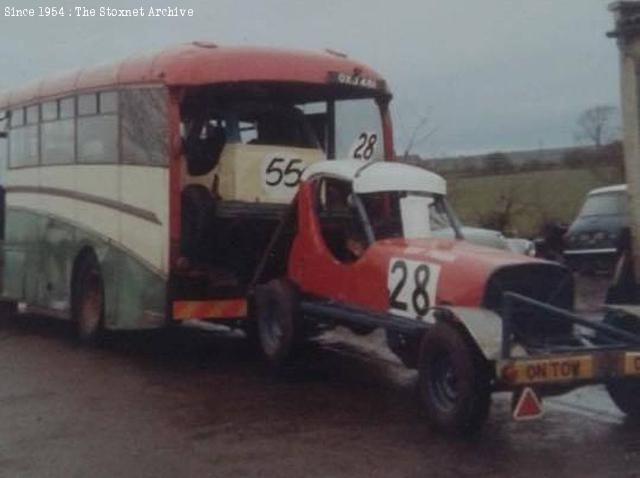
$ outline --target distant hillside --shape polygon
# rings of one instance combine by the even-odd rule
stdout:
[[[511,236],[535,237],[549,223],[570,223],[577,213],[587,192],[594,188],[622,182],[623,180],[614,168],[595,168],[551,169],[495,175],[455,176],[447,179],[449,200],[464,223],[499,230]]]
[[[512,174],[518,172],[551,170],[556,169],[572,169],[612,167],[622,171],[622,148],[620,142],[615,142],[600,148],[586,147],[552,148],[520,151],[498,151],[486,154],[438,158],[421,158],[415,155],[408,158],[407,162],[421,166],[448,177],[457,176],[470,176],[502,174]]]

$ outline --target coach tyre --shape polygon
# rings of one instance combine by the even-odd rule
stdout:
[[[86,344],[94,344],[98,340],[104,326],[104,287],[99,264],[93,252],[87,252],[80,260],[74,278],[72,289],[72,313],[79,341]]]
[[[443,322],[439,322],[426,331],[421,343],[418,367],[419,371],[419,385],[420,397],[426,412],[427,418],[434,427],[446,433],[460,435],[478,431],[486,420],[489,411],[491,395],[489,367],[477,348],[465,334],[453,325]]]
[[[606,386],[608,392],[612,400],[618,408],[628,416],[635,420],[640,419],[640,379],[636,378],[628,378],[609,382]],[[617,311],[609,311],[604,318],[604,323],[632,333],[640,335],[640,322],[636,317]]]
[[[265,284],[257,286],[255,290],[255,315],[257,326],[257,330],[260,347],[267,361],[276,367],[284,364],[290,356],[293,350],[298,343],[301,334],[300,325],[299,298],[295,286],[285,279],[274,279]]]

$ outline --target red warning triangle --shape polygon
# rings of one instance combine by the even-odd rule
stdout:
[[[539,418],[543,415],[543,408],[540,400],[532,388],[528,387],[525,387],[518,397],[512,415],[515,420],[527,420]]]

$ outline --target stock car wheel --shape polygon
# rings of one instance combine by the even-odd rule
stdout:
[[[629,378],[611,382],[606,385],[607,390],[612,400],[618,408],[628,416],[635,420],[640,419],[640,379],[634,378]],[[640,335],[640,322],[635,317],[619,312],[608,312],[604,319],[604,323],[632,333]]]
[[[104,290],[102,277],[97,259],[93,253],[88,253],[81,259],[75,277],[72,291],[73,295],[72,312],[76,330],[76,334],[79,341],[86,344],[93,344],[97,342],[103,329],[104,319]]]
[[[365,336],[371,334],[375,329],[375,327],[364,326],[354,325],[349,325],[348,327],[350,331],[356,335],[361,336]]]
[[[439,322],[425,333],[420,347],[419,366],[419,386],[420,396],[428,419],[433,426],[439,430],[452,435],[471,434],[480,430],[488,415],[491,398],[490,382],[487,363],[476,348],[463,333],[453,326],[443,322]]]
[[[401,361],[407,368],[416,369],[418,364],[419,348],[420,347],[419,338],[411,337],[395,331],[387,330],[386,333],[386,341],[389,348]]]
[[[277,367],[287,361],[299,339],[300,332],[299,303],[297,291],[291,283],[283,279],[274,279],[267,283],[256,287],[255,292],[254,312],[257,328],[258,341],[263,354],[270,364]]]

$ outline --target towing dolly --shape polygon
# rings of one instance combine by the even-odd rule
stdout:
[[[493,362],[493,377],[491,381],[491,392],[510,391],[514,393],[512,404],[513,418],[522,421],[542,416],[542,396],[561,394],[584,385],[604,383],[614,402],[626,414],[636,416],[640,413],[636,392],[640,393],[640,335],[624,328],[625,311],[614,308],[609,309],[605,320],[600,322],[582,317],[574,312],[552,306],[516,293],[506,292],[503,296],[504,309],[500,317],[502,321],[500,355]],[[354,307],[343,306],[334,302],[309,298],[300,301],[300,311],[306,316],[315,318],[318,322],[350,327],[383,328],[389,333],[403,334],[407,341],[418,340],[428,332],[436,323],[382,313],[376,314]],[[550,340],[523,344],[517,340],[513,317],[521,306],[537,310],[539,319],[571,325],[571,333]],[[433,309],[435,321],[447,321],[447,309]]]

